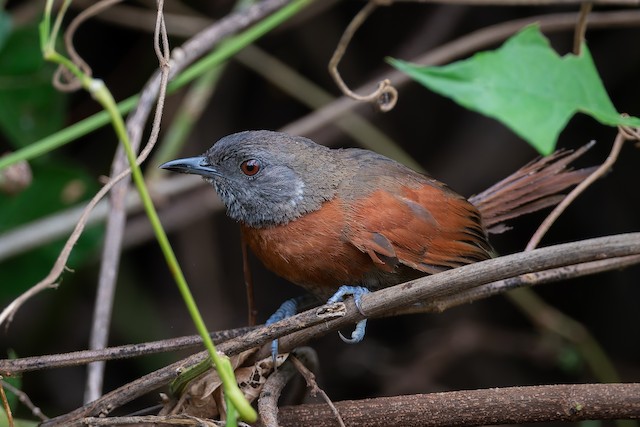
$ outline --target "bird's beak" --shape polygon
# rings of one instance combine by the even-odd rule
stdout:
[[[221,173],[213,167],[208,164],[206,158],[202,156],[193,157],[178,159],[167,162],[159,166],[160,168],[170,170],[176,172],[199,175],[206,177],[221,176]]]

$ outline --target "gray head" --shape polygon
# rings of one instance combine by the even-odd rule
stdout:
[[[262,227],[287,223],[305,214],[319,209],[322,203],[334,197],[341,177],[336,172],[339,168],[333,151],[306,138],[291,136],[283,133],[261,130],[240,132],[222,138],[201,156],[171,161],[159,166],[168,170],[199,175],[212,184],[226,206],[228,215],[232,218],[253,227]]]

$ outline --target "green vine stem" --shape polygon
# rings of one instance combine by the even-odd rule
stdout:
[[[101,80],[92,78],[83,73],[72,61],[55,51],[55,47],[52,41],[59,30],[59,23],[69,1],[64,3],[58,16],[52,33],[49,33],[52,4],[52,0],[47,0],[44,19],[40,27],[41,45],[45,59],[65,67],[79,80],[82,85],[105,110],[111,121],[116,134],[122,143],[131,169],[132,177],[163,254],[198,332],[201,336],[222,381],[225,393],[229,406],[228,411],[232,415],[230,425],[238,425],[235,421],[235,410],[242,419],[252,422],[257,419],[257,413],[239,390],[231,364],[226,356],[218,354],[201,315],[197,307],[167,236],[162,226],[144,181],[142,173],[136,159],[136,154],[132,150],[124,121],[112,94]]]
[[[219,47],[175,77],[168,87],[168,94],[189,83],[212,67],[220,64],[248,45],[261,37],[296,14],[314,0],[294,0],[289,4],[246,30],[228,39],[219,45]],[[108,124],[111,120],[107,111],[102,111],[14,152],[8,154],[0,158],[0,170],[20,161],[27,161],[39,156],[43,155]],[[119,114],[125,114],[133,109],[139,100],[139,95],[134,95],[117,104]],[[45,10],[45,17],[40,27],[41,41],[44,34],[49,35],[50,23]],[[44,52],[45,44],[41,43]]]

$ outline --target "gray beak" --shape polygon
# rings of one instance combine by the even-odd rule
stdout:
[[[216,176],[221,176],[221,173],[211,166],[207,164],[207,159],[202,156],[178,159],[167,162],[159,166],[161,168],[176,172],[198,175],[207,177]]]

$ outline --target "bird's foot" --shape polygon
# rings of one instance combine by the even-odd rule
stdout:
[[[345,286],[340,287],[336,293],[326,302],[329,304],[339,302],[344,300],[345,296],[352,295],[354,299],[354,303],[362,315],[363,314],[361,308],[361,296],[370,292],[367,288],[358,286]],[[339,332],[339,335],[342,340],[347,343],[356,343],[363,340],[366,332],[366,327],[367,319],[363,319],[357,323],[355,329],[351,334],[351,338],[347,338]]]
[[[302,298],[293,298],[283,302],[279,308],[269,317],[265,323],[265,325],[269,325],[281,320],[291,317],[297,314],[298,305],[301,299]],[[276,358],[278,354],[278,339],[272,340],[271,349],[272,358],[275,366]]]

